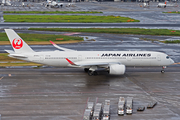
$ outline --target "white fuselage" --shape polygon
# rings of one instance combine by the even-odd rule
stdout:
[[[170,65],[174,63],[174,61],[167,56],[169,55],[160,52],[144,51],[54,51],[50,52],[42,52],[26,53],[22,54],[26,56],[29,58],[22,58],[20,59],[30,61],[32,62],[44,64],[52,66],[71,66],[67,60],[65,59],[67,58],[73,62],[78,63],[84,64],[106,62],[106,63],[111,62],[117,62],[126,66],[166,66]]]

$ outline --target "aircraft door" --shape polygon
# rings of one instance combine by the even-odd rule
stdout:
[[[42,55],[40,55],[40,61],[44,61],[44,56]]]
[[[34,55],[33,57],[33,61],[37,62],[41,62],[44,61],[44,56],[42,55]]]
[[[82,61],[82,56],[80,54],[78,57],[78,61]]]
[[[128,59],[126,60],[131,61],[132,57],[131,58],[130,56],[126,58]]]
[[[161,61],[161,56],[159,55],[157,55],[157,60],[160,61]]]

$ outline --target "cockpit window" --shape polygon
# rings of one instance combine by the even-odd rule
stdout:
[[[169,59],[169,56],[166,56],[167,59]]]

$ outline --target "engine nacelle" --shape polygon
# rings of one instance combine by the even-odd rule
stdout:
[[[125,72],[125,68],[126,70],[125,66],[125,65],[120,64],[122,65],[118,64],[113,64],[109,66],[109,74],[116,75],[123,75]]]

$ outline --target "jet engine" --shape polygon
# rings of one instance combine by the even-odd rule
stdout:
[[[125,72],[125,65],[119,64],[113,64],[109,66],[109,74],[114,75],[123,75]]]

